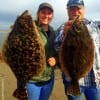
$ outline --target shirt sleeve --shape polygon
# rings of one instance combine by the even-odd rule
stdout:
[[[96,66],[97,72],[98,70],[100,74],[100,30],[97,24],[95,22],[95,26],[97,27],[95,27],[97,31],[97,34],[95,40],[95,60]]]
[[[93,67],[95,75],[95,79],[96,83],[100,84],[100,30],[96,22],[91,22],[89,29],[89,30],[92,35],[93,41],[94,41],[95,49],[94,55],[95,53],[95,55]],[[90,30],[90,28],[91,28],[91,29]]]
[[[95,48],[95,53],[94,51],[95,56],[94,61],[93,68],[95,71],[99,71],[100,67],[100,30],[96,22],[92,21],[91,20],[89,24],[87,24],[87,26],[89,31],[92,38],[94,42]]]
[[[57,52],[59,51],[59,49],[64,37],[63,31],[64,27],[64,24],[62,25],[57,29],[54,42],[54,47]]]

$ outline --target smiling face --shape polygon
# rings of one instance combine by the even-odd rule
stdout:
[[[68,13],[69,19],[76,19],[78,16],[79,18],[80,19],[84,18],[84,7],[79,8],[75,6],[68,8]]]
[[[50,9],[46,8],[42,9],[38,12],[38,14],[37,15],[39,24],[42,25],[48,25],[51,21],[53,17],[53,13]]]

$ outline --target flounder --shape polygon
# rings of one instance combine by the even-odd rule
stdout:
[[[86,26],[83,21],[79,21],[78,19],[76,20],[75,21],[72,26],[68,31],[60,48],[59,58],[62,70],[65,74],[65,76],[70,78],[70,84],[67,90],[65,91],[70,95],[71,95],[75,96],[80,94],[79,82],[78,82],[80,78],[85,77],[91,69],[93,67],[94,55],[94,44],[91,36],[90,35],[90,34]]]
[[[18,85],[18,86],[13,95],[19,99],[20,100],[27,100],[27,96],[25,86],[28,81],[34,76],[38,75],[38,76],[42,74],[45,68],[46,59],[45,58],[45,51],[43,42],[35,24],[35,23],[32,19],[32,17],[28,10],[27,10],[19,16],[17,18],[11,31],[7,37],[3,46],[3,50],[2,51],[4,60],[9,66],[13,72],[17,79]]]

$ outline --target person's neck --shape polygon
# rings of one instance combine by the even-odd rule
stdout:
[[[49,26],[47,25],[41,25],[41,27],[45,30],[43,31],[48,31]]]

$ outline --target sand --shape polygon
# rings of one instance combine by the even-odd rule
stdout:
[[[10,68],[4,63],[0,63],[0,100],[18,100],[12,96],[13,91],[16,89],[16,79]],[[65,94],[64,93],[64,89],[61,77],[61,73],[59,69],[56,69],[55,72],[55,82],[53,92],[50,98],[50,100],[67,100],[67,98]]]

